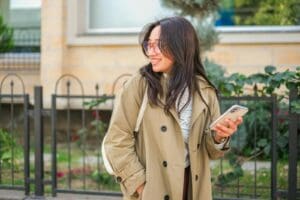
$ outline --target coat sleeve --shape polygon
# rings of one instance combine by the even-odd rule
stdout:
[[[111,165],[117,180],[121,185],[122,191],[126,193],[129,196],[135,194],[137,187],[145,182],[145,168],[140,162],[136,153],[135,148],[135,138],[133,133],[138,114],[143,96],[143,91],[141,91],[143,84],[141,84],[141,76],[132,78],[123,88],[120,94],[118,95],[116,104],[115,105],[104,145],[105,151],[107,155],[107,158]]]
[[[210,95],[206,95],[209,97],[208,100],[208,105],[210,106],[211,116],[211,120],[207,120],[207,125],[204,131],[204,135],[206,144],[206,148],[209,155],[210,159],[217,159],[224,156],[225,153],[230,150],[229,146],[229,142],[230,138],[226,141],[222,149],[218,148],[214,141],[213,136],[213,131],[208,128],[211,122],[212,122],[220,116],[220,109],[219,102],[217,96],[214,91],[211,90],[213,89],[209,89]]]

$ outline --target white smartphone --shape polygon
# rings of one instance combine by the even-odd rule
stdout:
[[[210,129],[214,128],[216,124],[220,123],[221,124],[226,125],[225,119],[229,119],[228,118],[234,121],[239,117],[243,116],[244,115],[248,112],[248,108],[243,106],[237,105],[233,105],[225,112],[213,122],[211,123],[210,128]]]

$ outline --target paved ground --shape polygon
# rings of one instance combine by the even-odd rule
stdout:
[[[71,194],[61,194],[61,193],[56,196],[58,197],[46,197],[43,199],[48,200],[120,200],[123,198],[119,197],[112,197],[96,195],[89,195]],[[29,197],[25,197],[24,193],[23,191],[5,190],[0,190],[0,200],[35,200],[40,199],[42,198]]]

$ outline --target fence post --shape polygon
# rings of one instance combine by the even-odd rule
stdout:
[[[288,180],[288,199],[291,200],[296,200],[297,196],[297,149],[297,141],[298,143],[297,134],[298,130],[297,117],[298,117],[296,113],[294,111],[293,113],[291,102],[297,99],[297,89],[294,88],[290,90],[289,99],[289,157]]]
[[[29,114],[29,107],[28,109],[29,103],[29,95],[25,95],[24,98],[24,110],[25,114],[24,123],[24,178],[25,190],[25,194],[27,197],[30,193],[30,133]]]
[[[34,89],[34,104],[35,102],[34,111],[34,122],[35,142],[35,196],[39,199],[44,199],[44,174],[43,155],[43,132],[44,134],[43,127],[43,113],[42,115],[43,107],[43,98],[42,87],[37,85]]]
[[[271,146],[272,157],[271,164],[271,199],[277,199],[277,156],[277,123],[278,121],[276,113],[277,107],[277,99],[276,95],[272,95],[272,127]]]
[[[52,179],[51,183],[52,189],[52,197],[56,197],[57,181],[57,176],[56,178],[57,170],[57,160],[56,156],[57,152],[56,134],[56,117],[57,119],[56,112],[56,95],[52,95],[52,103],[51,120],[52,140],[52,164],[51,162],[52,170],[52,174],[51,172]]]

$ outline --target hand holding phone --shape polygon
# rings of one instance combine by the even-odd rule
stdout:
[[[248,108],[243,106],[237,105],[233,105],[225,112],[213,122],[211,123],[210,128],[211,129],[213,129],[218,123],[221,124],[226,125],[225,119],[230,119],[234,121],[238,119],[238,117],[242,117],[244,115],[248,112]]]

